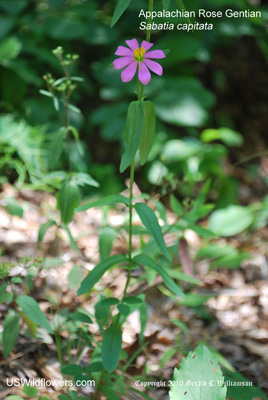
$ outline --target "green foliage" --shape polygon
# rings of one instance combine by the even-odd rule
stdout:
[[[140,142],[142,135],[144,127],[145,117],[145,103],[142,101],[134,101],[130,103],[127,114],[126,127],[125,133],[126,145],[126,150],[122,157],[120,167],[120,172],[123,172],[131,163],[139,147]]]
[[[251,225],[254,219],[254,215],[252,209],[248,207],[236,206],[229,206],[228,208],[220,210],[214,211],[211,215],[209,220],[210,222],[210,229],[215,233],[220,236],[232,236],[242,232]]]
[[[62,187],[57,196],[57,204],[58,208],[60,211],[61,215],[61,219],[64,224],[67,224],[72,220],[74,213],[75,208],[78,207],[80,200],[80,192],[77,184],[72,180],[70,181],[66,181],[64,182]]]
[[[143,165],[146,163],[148,157],[154,141],[156,126],[156,118],[155,113],[154,106],[152,102],[148,101],[149,102],[145,102],[145,118],[143,131],[140,142],[139,146],[140,164]]]
[[[126,257],[122,255],[114,255],[103,261],[94,267],[94,268],[81,283],[80,287],[77,292],[78,296],[79,296],[87,292],[93,288],[95,284],[99,281],[106,271],[107,271],[115,266],[123,263],[127,261]]]
[[[131,1],[132,0],[118,0],[111,23],[111,27],[113,27],[122,15],[129,5]]]
[[[33,386],[25,385],[23,388],[23,390],[24,394],[31,398],[35,398],[36,397],[38,393],[38,389],[37,388]]]
[[[222,400],[226,400],[226,387],[224,384],[224,378],[220,367],[214,355],[205,346],[201,345],[194,351],[189,353],[185,359],[181,363],[179,370],[175,369],[173,381],[175,382],[170,391],[170,400],[176,400],[182,398],[193,400],[205,400],[209,399]]]
[[[171,257],[166,246],[161,229],[156,216],[151,208],[147,205],[143,203],[138,203],[135,205],[135,209],[139,216],[142,222],[156,242],[159,248],[165,256],[166,257],[171,261]]]
[[[32,297],[25,295],[19,295],[16,300],[16,303],[20,306],[22,310],[29,319],[37,324],[37,325],[42,327],[51,333],[53,332],[51,327],[47,319],[44,314],[41,310],[38,304]]]
[[[110,326],[109,328],[105,330],[103,338],[102,351],[102,359],[103,365],[106,370],[111,373],[116,367],[118,363],[120,355],[122,342],[122,332],[120,328],[118,327]]]
[[[14,347],[16,343],[19,332],[19,315],[16,314],[12,312],[9,312],[5,319],[4,323],[3,338],[3,351],[4,357],[8,357],[10,353]]]

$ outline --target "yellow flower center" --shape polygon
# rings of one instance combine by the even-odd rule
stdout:
[[[144,59],[145,50],[142,46],[141,48],[136,48],[138,49],[134,50],[134,59],[138,62],[142,62]]]

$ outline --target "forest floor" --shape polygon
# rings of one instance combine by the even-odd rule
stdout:
[[[222,354],[235,369],[256,385],[260,385],[268,395],[268,279],[267,250],[268,228],[263,228],[249,236],[240,235],[229,239],[221,238],[221,244],[230,242],[237,247],[245,246],[250,250],[251,258],[243,262],[240,268],[234,269],[219,268],[211,270],[209,260],[201,260],[195,264],[195,276],[202,282],[202,286],[194,287],[188,284],[183,287],[186,292],[208,296],[208,300],[201,307],[181,305],[164,295],[159,280],[150,286],[144,282],[132,285],[130,293],[145,293],[149,317],[145,335],[146,346],[126,372],[126,378],[134,382],[136,376],[144,376],[144,380],[167,381],[172,379],[174,368],[178,367],[183,357],[200,343],[210,346]],[[68,276],[74,265],[84,268],[84,274],[99,262],[98,245],[98,232],[102,223],[103,211],[99,209],[92,209],[76,214],[70,228],[77,241],[79,252],[70,250],[67,237],[63,237],[61,241],[55,238],[55,228],[49,229],[41,246],[36,244],[39,226],[47,220],[47,215],[53,212],[56,206],[54,197],[48,193],[27,191],[17,191],[6,183],[0,198],[0,205],[4,205],[6,197],[12,197],[25,208],[23,218],[9,214],[4,207],[0,207],[0,237],[1,263],[12,263],[11,275],[23,275],[27,272],[18,260],[27,257],[45,259],[35,281],[35,285],[32,294],[43,311],[49,314],[51,305],[49,299],[57,299],[57,287],[59,287],[60,310],[74,311],[78,306],[82,306],[93,314],[98,294],[102,288],[109,288],[114,297],[122,295],[126,279],[125,272],[118,268],[106,274],[98,285],[99,292],[92,292],[91,298],[77,297],[75,288],[70,290]],[[5,380],[15,378],[42,378],[49,379],[62,378],[60,371],[55,344],[49,337],[43,343],[33,338],[27,338],[22,330],[17,344],[8,359],[0,358],[0,399],[12,394],[24,397],[21,387],[8,387]],[[138,311],[129,316],[123,335],[124,348],[130,357],[138,348],[138,336],[140,325]],[[200,246],[201,239],[190,229],[185,235],[193,258]],[[116,227],[121,224],[127,210],[120,208],[109,211],[108,218],[111,225]],[[45,388],[39,390],[39,395],[47,395],[52,400],[56,400],[61,391],[59,387]],[[126,243],[118,237],[114,243],[112,254],[126,254]],[[168,398],[168,388],[159,388],[150,394],[155,400]],[[86,347],[83,352],[82,365],[87,365],[90,360],[90,350]],[[7,309],[6,304],[0,304],[1,331]],[[96,323],[89,328],[97,340],[102,340]],[[82,394],[89,395],[93,389],[83,389]],[[128,399],[140,399],[139,395],[129,395]],[[59,247],[62,263],[57,262]],[[143,369],[146,363],[150,379]],[[62,332],[62,341],[66,339],[67,332]],[[173,320],[182,322],[180,327],[174,324]],[[173,214],[168,210],[171,220]],[[22,290],[18,285],[18,291]]]

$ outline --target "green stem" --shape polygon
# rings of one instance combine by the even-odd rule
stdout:
[[[97,400],[99,396],[99,389],[101,384],[102,378],[103,380],[104,371],[102,371],[99,378],[95,391],[93,398],[93,400]]]

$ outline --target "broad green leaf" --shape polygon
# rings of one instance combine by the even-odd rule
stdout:
[[[74,211],[78,212],[87,210],[94,207],[109,206],[116,205],[114,204],[122,203],[128,206],[129,206],[129,200],[127,197],[120,195],[112,195],[108,196],[92,202],[90,203],[85,204],[75,209],[77,210]]]
[[[127,261],[126,257],[122,255],[114,255],[103,261],[94,267],[93,269],[86,277],[82,282],[80,287],[77,292],[78,296],[79,296],[87,292],[92,289],[97,282],[101,279],[105,272],[116,265],[120,264]]]
[[[105,386],[103,386],[101,390],[102,390],[103,394],[106,396],[107,400],[121,400],[121,399],[112,388]]]
[[[100,305],[105,306],[113,306],[118,304],[121,302],[116,298],[111,298],[113,297],[109,298],[103,300],[99,302]]]
[[[114,13],[112,19],[111,23],[111,27],[113,27],[122,15],[129,5],[131,1],[132,0],[118,0]]]
[[[22,45],[21,47],[21,42],[15,37],[9,37],[0,42],[0,63],[5,63],[3,62],[8,61],[16,58],[20,52]]]
[[[118,363],[120,355],[122,342],[122,330],[118,327],[110,326],[104,333],[102,345],[102,360],[104,368],[110,373],[115,369]]]
[[[56,221],[52,220],[48,220],[46,223],[42,224],[40,228],[39,227],[38,236],[38,243],[42,242],[43,239],[47,231],[51,226],[56,225],[57,225]]]
[[[162,278],[165,284],[168,288],[171,291],[175,294],[181,297],[185,297],[184,293],[182,291],[179,287],[175,282],[163,268],[152,259],[146,255],[142,254],[141,254],[134,257],[133,262],[134,262],[147,266],[147,267],[155,269]]]
[[[215,140],[220,140],[226,144],[227,146],[231,146],[238,147],[242,145],[244,141],[243,136],[239,133],[229,128],[224,128],[224,127],[217,130],[218,129],[207,129],[202,132],[201,136],[201,140],[206,143],[208,143]]]
[[[125,133],[126,145],[126,150],[122,157],[120,166],[120,170],[121,174],[130,164],[135,156],[139,146],[144,127],[145,113],[145,103],[140,101],[134,101],[130,103],[127,114],[126,127]]]
[[[8,288],[8,283],[3,283],[5,284],[0,285],[0,297],[5,293],[7,286]],[[1,277],[0,279],[2,279]]]
[[[14,395],[10,395],[12,396],[9,396],[5,399],[8,400],[25,400],[20,397],[21,396]]]
[[[21,217],[19,218],[23,218],[23,215],[24,211],[22,207],[17,203],[15,199],[11,198],[7,199],[8,203],[5,206],[6,211],[11,215],[15,215]]]
[[[85,370],[86,373],[99,372],[103,371],[104,368],[102,362],[97,362],[99,361],[95,362],[94,362],[89,365]]]
[[[153,144],[155,134],[156,126],[156,119],[154,106],[152,102],[149,101],[144,103],[145,115],[144,127],[139,146],[140,161],[140,165],[144,165],[147,160],[148,157]]]
[[[62,153],[64,145],[64,143],[66,139],[66,128],[61,128],[58,132],[54,133],[50,144],[48,160],[50,170],[56,167]]]
[[[122,315],[127,316],[130,314],[130,309],[127,305],[123,304],[119,304],[117,307],[118,310]]]
[[[74,212],[75,208],[79,205],[80,199],[80,192],[78,187],[77,184],[71,181],[66,180],[63,184],[63,185],[57,196],[57,204],[58,208],[60,211],[61,215],[61,219],[64,224],[68,224],[72,219]]]
[[[173,381],[181,383],[180,384],[172,386],[170,392],[170,400],[177,400],[181,399],[194,400],[225,400],[227,388],[224,384],[224,378],[221,369],[215,357],[205,346],[201,345],[194,351],[189,353],[187,357],[183,359],[180,365],[179,370],[175,369]],[[201,383],[195,385],[194,382]]]
[[[84,370],[81,366],[74,364],[68,364],[66,365],[61,367],[61,370],[62,374],[67,375],[72,375],[81,374],[85,371]]]
[[[235,371],[231,371],[229,368],[224,370],[225,381],[232,383],[227,386],[227,398],[231,398],[233,400],[242,400],[240,399],[247,400],[267,400],[267,396],[262,392],[261,388],[257,387],[251,386],[252,383],[246,379],[243,375]]]
[[[32,337],[36,337],[37,331],[37,324],[28,318],[25,314],[26,313],[20,312],[22,318],[24,323],[26,324],[29,331]]]
[[[7,358],[14,347],[16,343],[19,331],[19,319],[20,319],[19,315],[12,313],[14,312],[9,312],[5,319],[4,323],[3,332],[3,353],[5,358]]]
[[[151,235],[154,239],[160,249],[167,259],[171,261],[172,259],[165,244],[162,231],[155,214],[153,211],[147,204],[143,203],[137,203],[134,207],[140,218],[143,224],[147,229]]]
[[[75,290],[76,290],[79,285],[81,282],[84,276],[85,270],[85,268],[75,265],[74,266],[68,275],[68,284],[70,289]]]
[[[254,215],[252,210],[248,207],[238,206],[232,205],[226,208],[214,211],[211,215],[209,219],[209,229],[216,234],[220,236],[232,236],[242,232],[246,229],[253,223],[254,219]]]
[[[117,236],[117,231],[113,228],[108,226],[108,227],[103,228],[100,233],[99,240],[99,249],[100,257],[101,261],[102,261],[109,257],[113,246],[113,243]]]
[[[31,398],[33,398],[37,396],[38,392],[38,388],[34,386],[26,385],[24,385],[23,389],[23,393],[27,396]]]
[[[124,298],[123,303],[128,304],[142,304],[143,302],[141,298],[134,296],[131,296]]]
[[[71,318],[76,321],[82,322],[88,324],[92,324],[93,322],[91,318],[85,313],[81,312],[75,312],[71,314]]]
[[[50,333],[54,333],[47,319],[44,314],[41,310],[38,304],[32,297],[25,295],[21,295],[17,297],[16,302],[21,308],[27,317],[38,325],[49,331]]]

